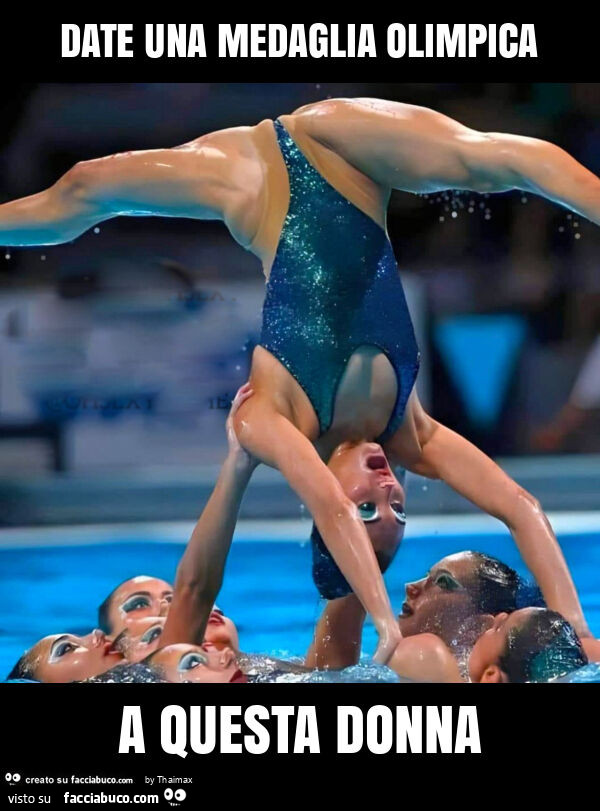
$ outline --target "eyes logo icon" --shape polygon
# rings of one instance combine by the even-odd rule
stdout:
[[[164,796],[171,806],[174,807],[180,805],[182,801],[186,798],[186,791],[183,789],[178,789],[174,791],[170,788],[167,788],[164,793]]]
[[[18,773],[13,773],[7,772],[5,775],[5,780],[11,785],[15,785],[20,781],[21,777],[22,776]]]

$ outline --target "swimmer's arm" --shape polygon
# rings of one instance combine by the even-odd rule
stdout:
[[[223,190],[211,160],[209,172],[198,140],[182,147],[122,153],[78,163],[49,188],[41,192],[0,205],[0,243],[7,246],[53,245],[71,241],[96,224],[119,215],[187,217],[201,219],[223,219]]]
[[[424,633],[413,636],[403,638],[398,645],[388,664],[400,677],[419,682],[448,683],[457,683],[463,681],[456,660],[448,648],[439,637],[429,633]]]
[[[362,633],[365,617],[365,611],[355,594],[351,594],[337,599],[328,601],[316,627],[313,641],[307,653],[305,664],[310,668],[325,669],[341,669],[358,663],[360,657]]]
[[[241,448],[233,429],[233,418],[240,405],[252,396],[253,392],[248,383],[237,390],[226,425],[229,452],[210,497],[195,527],[177,569],[172,602],[161,638],[161,645],[181,643],[199,644],[203,642],[206,625],[221,585],[242,499],[257,462]]]
[[[379,635],[379,644],[375,656],[378,661],[385,662],[395,647],[400,635],[374,551],[363,523],[359,518],[356,506],[345,494],[336,478],[320,458],[312,444],[287,418],[277,411],[257,393],[236,415],[234,422],[236,433],[241,443],[253,457],[279,470],[310,512],[328,548],[342,573],[373,620]]]
[[[251,468],[239,466],[236,459],[230,454],[224,462],[214,489],[194,529],[177,569],[172,602],[161,638],[161,646],[178,643],[201,644],[204,639],[206,624],[222,583],[227,556],[229,552],[242,499],[252,473]]]
[[[548,607],[562,614],[573,626],[581,638],[590,634],[572,578],[555,535],[538,501],[513,480],[487,456],[464,438],[431,418],[424,411],[416,396],[412,394],[404,424],[393,439],[394,450],[401,456],[406,467],[417,474],[442,480],[485,512],[501,520],[509,529],[527,566],[537,581]],[[417,443],[409,437],[418,437]],[[409,436],[404,440],[403,431]]]
[[[498,192],[515,189],[536,193],[568,208],[600,225],[600,179],[558,146],[540,139],[502,133],[475,131],[440,113],[424,107],[372,99],[338,99],[309,107],[301,116],[307,131],[317,140],[336,151],[350,163],[384,187],[423,193],[452,189],[480,192]]]

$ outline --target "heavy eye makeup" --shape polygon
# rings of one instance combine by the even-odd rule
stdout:
[[[447,572],[438,572],[434,578],[434,583],[445,591],[455,591],[462,588],[461,584]]]
[[[363,502],[358,505],[359,516],[364,523],[368,523],[378,521],[381,517],[377,505],[373,502]],[[406,524],[406,516],[403,505],[399,502],[391,502],[390,507],[398,523],[402,524]]]
[[[367,523],[372,522],[379,520],[380,516],[377,507],[374,502],[363,502],[358,505],[359,516],[363,522]]]
[[[61,637],[55,641],[52,645],[48,661],[53,664],[58,661],[67,654],[75,650],[77,646],[66,637]]]
[[[201,653],[193,651],[183,655],[179,661],[177,670],[183,672],[191,670],[200,665],[208,665],[208,658]]]
[[[140,637],[140,641],[144,644],[149,645],[153,643],[162,633],[163,628],[162,625],[155,625],[150,628]]]
[[[134,594],[122,603],[121,608],[125,613],[130,613],[134,611],[150,607],[151,604],[148,596],[140,594]]]
[[[395,516],[397,521],[402,524],[406,524],[406,515],[404,509],[404,505],[399,502],[391,502],[390,506]]]

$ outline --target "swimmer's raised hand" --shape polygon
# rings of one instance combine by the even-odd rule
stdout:
[[[239,388],[232,402],[231,408],[226,423],[226,429],[229,452],[229,456],[235,459],[237,467],[253,470],[260,462],[246,450],[241,445],[236,434],[234,424],[234,418],[240,406],[254,394],[254,392],[249,382],[247,382]]]

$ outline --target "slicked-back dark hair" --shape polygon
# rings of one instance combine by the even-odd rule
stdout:
[[[523,578],[512,568],[499,559],[485,553],[475,552],[468,553],[474,557],[476,566],[477,584],[475,598],[477,607],[480,612],[493,615],[503,612],[509,613],[525,606],[544,607],[544,601],[538,587],[530,583]]]
[[[521,627],[509,630],[507,646],[500,659],[500,666],[511,682],[545,682],[564,675],[585,665],[588,661],[578,636],[569,622],[556,612],[548,609],[537,608]]]
[[[29,658],[29,651],[27,651],[18,660],[6,678],[9,680],[24,679],[31,680],[33,677],[33,669],[31,661]]]

